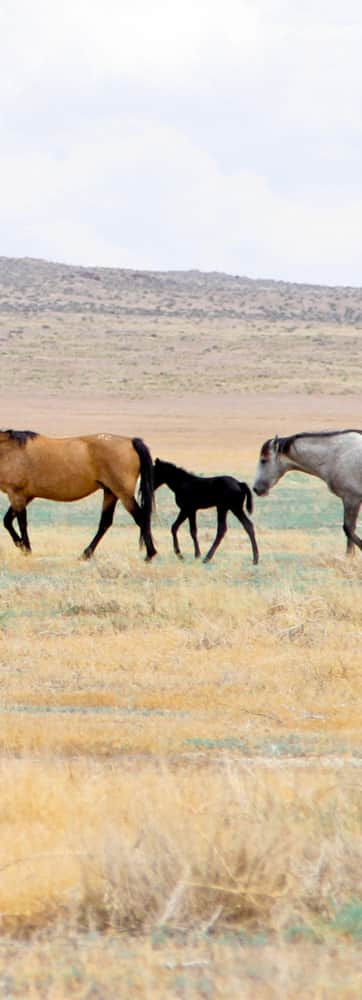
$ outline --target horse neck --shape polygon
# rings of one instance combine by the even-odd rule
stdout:
[[[171,463],[166,463],[163,471],[164,479],[165,484],[172,490],[176,490],[183,476],[183,470]]]
[[[325,440],[317,437],[305,437],[301,436],[292,442],[287,458],[290,460],[289,468],[293,468],[324,479],[330,462],[331,454],[330,446],[326,446]]]

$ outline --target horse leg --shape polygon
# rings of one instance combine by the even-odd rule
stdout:
[[[217,533],[214,541],[210,549],[206,555],[203,560],[204,563],[210,561],[214,554],[222,539],[226,533],[227,529],[227,510],[217,507],[217,516],[218,520],[217,527]]]
[[[146,557],[146,561],[150,561],[157,552],[155,547],[150,529],[147,524],[142,510],[134,497],[125,497],[123,494],[120,498],[125,508],[133,518],[140,529],[140,546],[144,542],[147,554]]]
[[[31,547],[27,531],[27,515],[25,505],[20,511],[16,511],[12,505],[10,505],[4,517],[3,522],[4,526],[8,531],[15,545],[25,551],[31,552]],[[20,536],[15,530],[13,526],[13,522],[15,518],[17,519],[20,531]]]
[[[31,547],[29,538],[27,530],[27,512],[25,506],[17,515],[18,524],[20,529],[21,537],[21,544],[24,550],[31,553]]]
[[[22,541],[21,537],[15,530],[13,526],[13,521],[17,516],[16,511],[10,505],[3,519],[4,526],[8,531],[14,543],[18,547],[22,547]]]
[[[259,555],[258,548],[255,535],[254,527],[252,522],[244,512],[242,509],[238,509],[233,506],[232,512],[240,522],[249,536],[252,548],[253,554],[253,561],[254,565],[258,564],[259,559]]]
[[[150,509],[141,507],[135,498],[134,491],[138,477],[133,478],[133,476],[123,477],[113,468],[108,468],[102,483],[98,480],[100,486],[109,491],[116,499],[121,501],[124,507],[133,518],[135,522],[140,529],[140,545],[145,544],[147,554],[146,561],[150,561],[157,552],[153,540],[151,530],[151,518]]]
[[[179,545],[178,541],[177,532],[180,526],[186,519],[189,515],[185,511],[181,510],[178,516],[175,521],[172,525],[171,529],[173,540],[173,546],[175,554],[181,559],[183,558]]]
[[[201,557],[201,552],[199,547],[197,535],[196,515],[196,511],[193,511],[189,516],[189,521],[190,533],[193,540],[194,546],[195,558]]]
[[[113,518],[116,505],[117,499],[111,491],[104,487],[103,503],[100,520],[97,532],[89,544],[83,552],[82,557],[85,559],[90,559],[101,539],[113,522]]]
[[[347,555],[354,555],[354,546],[356,545],[362,550],[362,541],[356,533],[355,529],[361,504],[361,500],[348,500],[346,499],[343,501],[344,505],[344,514],[343,529],[347,538]]]

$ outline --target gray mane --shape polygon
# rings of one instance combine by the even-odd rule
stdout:
[[[288,454],[292,444],[298,440],[306,438],[309,439],[324,438],[322,439],[354,433],[362,434],[362,430],[350,428],[351,429],[332,431],[310,432],[303,432],[288,436],[289,437],[282,437],[278,438],[278,451],[282,454]]]

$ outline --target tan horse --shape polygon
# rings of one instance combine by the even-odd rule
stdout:
[[[151,518],[153,503],[153,473],[151,456],[147,445],[139,438],[132,438],[106,433],[87,436],[66,438],[50,438],[30,431],[0,430],[0,490],[8,495],[10,506],[4,518],[4,524],[16,545],[26,551],[31,551],[27,528],[27,518],[26,507],[35,497],[64,502],[79,500],[100,489],[104,490],[101,516],[97,532],[83,554],[85,558],[90,558],[100,540],[112,523],[116,504],[119,499],[140,528],[140,541],[145,543],[148,561],[156,554],[151,532]],[[138,477],[140,477],[140,505],[134,495]],[[13,522],[16,517],[21,535],[14,530]]]

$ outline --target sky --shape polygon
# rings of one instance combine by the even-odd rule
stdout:
[[[158,270],[196,269],[317,284],[362,285],[362,4],[356,0],[183,0],[0,0],[0,255],[16,257],[28,256],[75,264]]]

